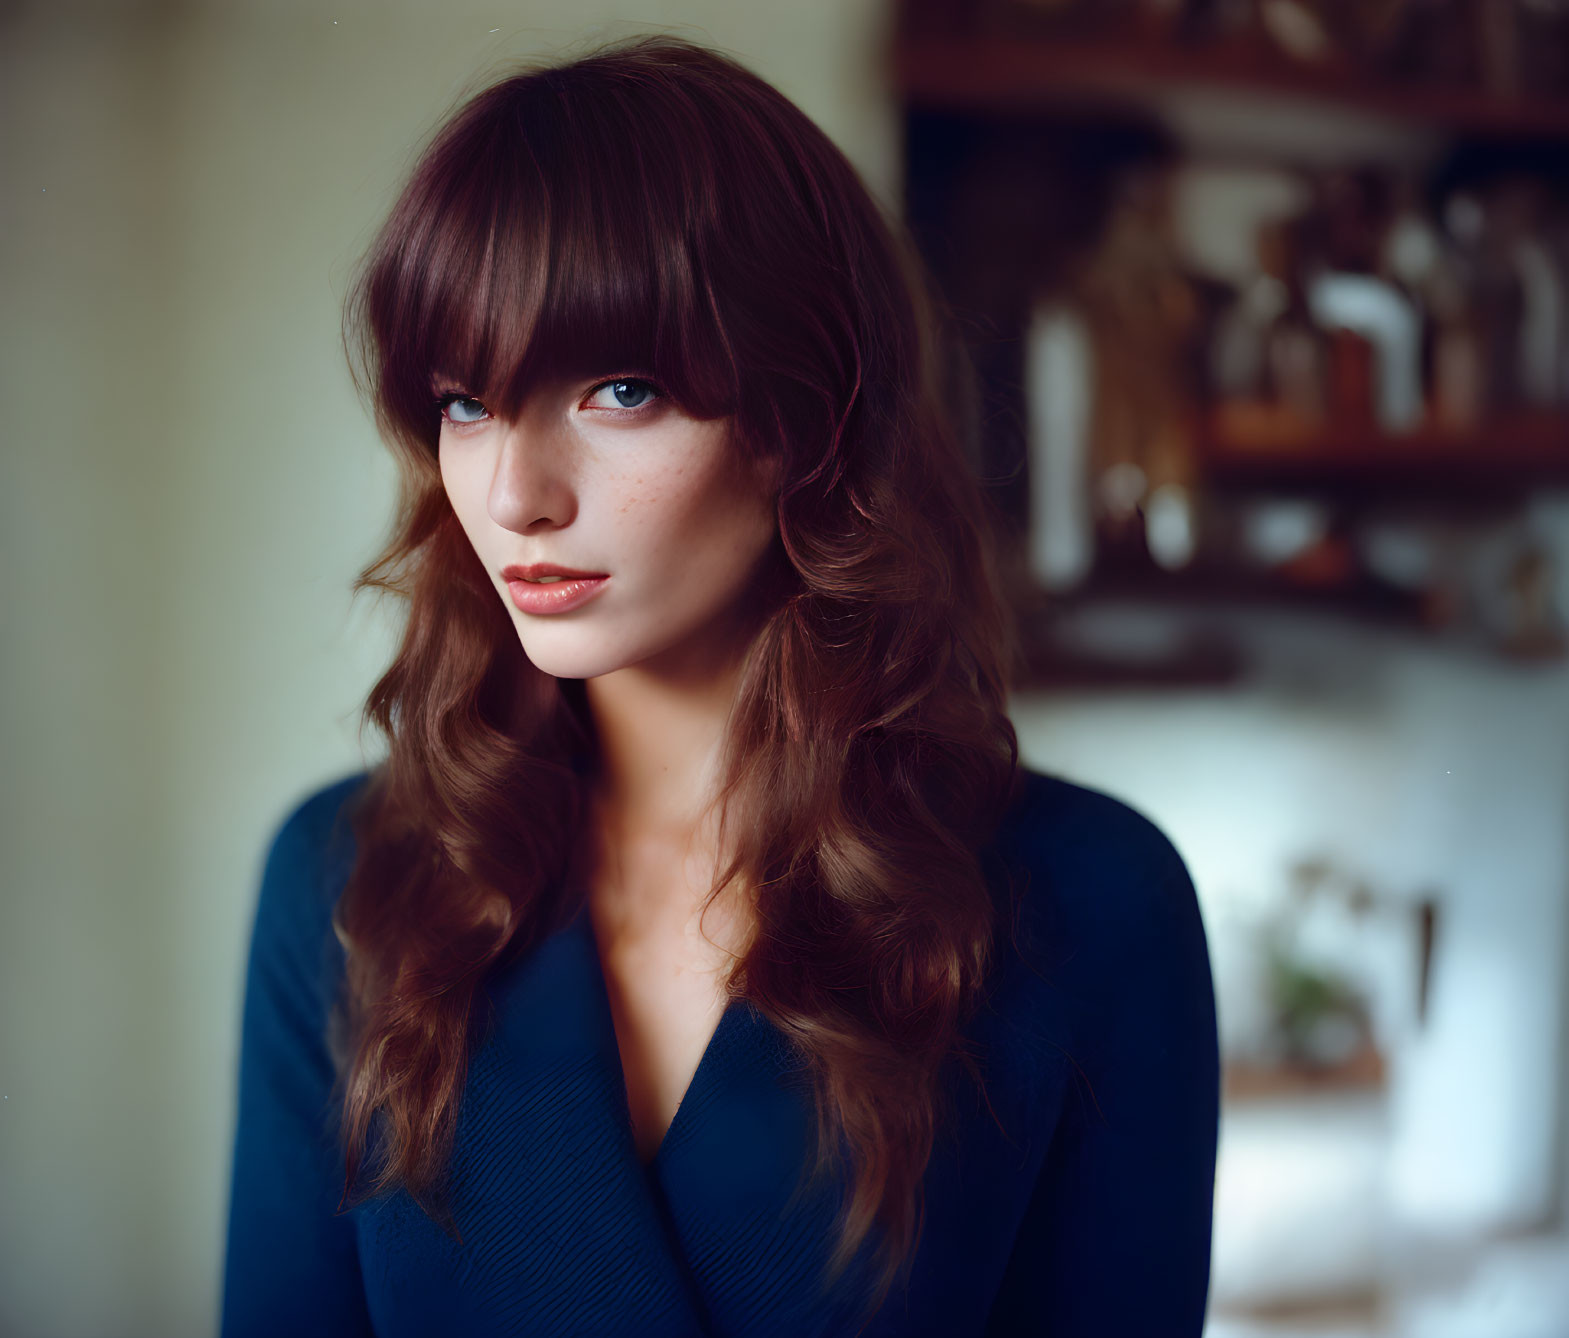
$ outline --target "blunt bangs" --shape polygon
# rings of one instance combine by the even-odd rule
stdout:
[[[374,248],[352,305],[363,342],[360,354],[382,414],[400,435],[433,448],[439,434],[434,382],[448,377],[504,419],[516,418],[533,386],[554,380],[637,374],[650,376],[683,410],[705,419],[735,412],[740,380],[699,257],[713,254],[717,230],[704,226],[695,203],[714,198],[712,187],[692,179],[691,161],[667,147],[701,131],[701,122],[639,104],[615,83],[566,99],[546,72],[509,79],[475,98],[426,151]]]

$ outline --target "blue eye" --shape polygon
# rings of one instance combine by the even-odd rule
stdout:
[[[438,411],[446,421],[456,426],[462,426],[482,421],[490,415],[482,402],[472,397],[456,392],[450,392],[437,397],[436,404]],[[462,406],[456,415],[452,411],[459,406]],[[476,416],[465,416],[476,410]]]
[[[645,408],[653,402],[667,397],[650,379],[639,377],[620,377],[602,382],[591,390],[585,402],[585,407],[634,412]],[[455,427],[466,427],[487,421],[493,416],[481,400],[457,390],[449,390],[435,397],[435,406],[442,420]],[[595,397],[608,395],[609,399],[594,403]]]
[[[662,394],[652,382],[644,378],[624,377],[604,382],[590,391],[589,401],[607,390],[614,403],[602,404],[596,407],[630,409],[642,408],[653,399],[661,398]]]

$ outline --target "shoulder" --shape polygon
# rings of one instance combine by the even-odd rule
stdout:
[[[353,815],[356,803],[364,794],[372,772],[360,771],[315,788],[291,803],[273,829],[267,843],[255,908],[251,948],[252,970],[268,967],[316,978],[330,962],[336,940],[331,927],[334,907],[354,863]]]
[[[1169,836],[1143,812],[1109,794],[1042,772],[1025,770],[989,854],[1006,894],[1001,967],[1002,995],[1027,1015],[1054,1020],[1053,1032],[1081,1043],[1110,1037],[1126,1019],[1188,1018],[1196,1035],[1213,1034],[1213,991],[1206,935],[1199,901],[1185,862]]]
[[[309,1102],[313,1120],[319,1100],[333,1080],[335,1065],[330,1019],[343,977],[344,951],[333,929],[333,910],[354,863],[352,813],[370,775],[361,771],[319,787],[292,802],[271,831],[255,901],[247,957],[240,1068],[241,1101]]]
[[[354,855],[352,820],[357,802],[365,795],[371,771],[357,771],[315,789],[293,802],[274,828],[267,847],[264,890],[294,889],[302,911],[310,904],[334,899],[336,887],[348,874]]]
[[[1001,859],[1015,877],[1021,920],[1036,931],[1053,928],[1114,933],[1153,920],[1196,917],[1197,899],[1184,860],[1167,834],[1140,810],[1109,794],[1039,771],[1025,769],[993,843],[994,856]]]
[[[993,1021],[1002,1040],[994,1069],[1031,1151],[1020,1180],[1029,1189],[1007,1272],[993,1307],[993,1328],[1000,1332],[1200,1333],[1207,1285],[1220,1103],[1218,1039],[1205,936],[1194,886],[1172,841],[1151,819],[1120,799],[1055,777],[1032,772],[1016,792],[999,844],[1016,879],[1020,950],[1002,974]]]

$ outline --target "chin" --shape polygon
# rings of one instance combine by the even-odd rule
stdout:
[[[585,680],[598,677],[625,666],[626,661],[590,652],[548,651],[524,645],[525,655],[536,668],[556,678]]]
[[[587,679],[597,678],[623,668],[643,658],[646,653],[632,647],[606,644],[603,638],[591,636],[576,638],[569,635],[536,635],[531,632],[519,636],[526,656],[539,670],[556,678]]]

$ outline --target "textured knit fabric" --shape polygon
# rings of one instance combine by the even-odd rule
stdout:
[[[818,1286],[845,1181],[835,1177],[794,1195],[815,1126],[802,1066],[781,1033],[744,1001],[729,1005],[651,1164],[636,1154],[608,995],[587,910],[486,985],[495,1023],[474,1050],[458,1124],[450,1199],[461,1245],[399,1190],[338,1214],[344,1167],[334,1130],[326,1020],[344,962],[329,919],[354,857],[344,806],[366,778],[363,772],[311,795],[281,825],[265,861],[248,962],[222,1313],[223,1337],[477,1338],[481,1335],[804,1338],[854,1333],[872,1242],[834,1289]],[[1004,938],[985,1007],[966,1030],[983,1063],[986,1101],[962,1074],[950,1085],[958,1117],[941,1135],[925,1177],[925,1227],[906,1278],[862,1331],[868,1336],[1051,1335],[1055,1338],[1199,1338],[1206,1308],[1219,1106],[1219,1060],[1211,973],[1199,903],[1181,858],[1154,824],[1115,798],[1032,771],[983,860],[994,889],[1010,870],[1026,879],[1016,950]]]

